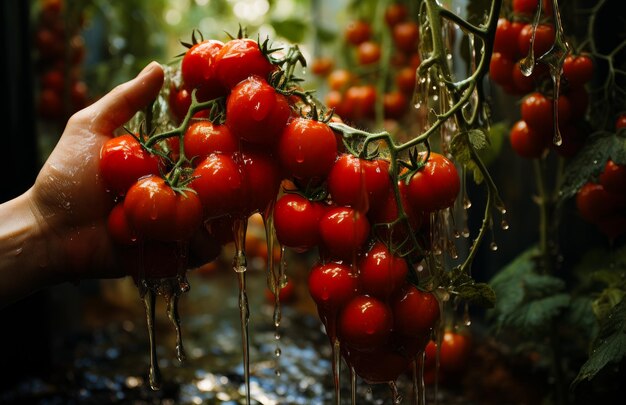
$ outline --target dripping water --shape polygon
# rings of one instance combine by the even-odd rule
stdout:
[[[176,355],[178,362],[183,363],[186,359],[186,354],[184,348],[182,337],[181,323],[178,309],[179,307],[180,289],[171,293],[165,294],[166,305],[166,309],[168,317],[174,326],[176,335]]]
[[[333,338],[332,343],[332,367],[334,390],[335,405],[340,405],[341,401],[341,397],[340,392],[341,388],[340,384],[341,362],[340,342],[337,338]]]
[[[422,351],[417,354],[412,364],[412,380],[414,399],[413,397],[414,404],[419,405],[426,405],[425,393],[424,370],[425,351]]]
[[[245,390],[246,404],[250,405],[250,382],[249,335],[249,310],[246,286],[246,282],[247,262],[245,254],[245,239],[247,227],[247,218],[238,218],[234,221],[233,228],[233,232],[235,243],[235,254],[233,260],[233,269],[237,275],[239,290],[239,301],[240,321],[242,344],[243,366]]]
[[[155,391],[160,389],[161,383],[161,374],[158,362],[156,350],[155,318],[156,293],[151,289],[146,289],[146,290],[142,297],[144,304],[149,338],[150,354],[149,383],[151,389]]]
[[[352,405],[356,405],[357,389],[357,375],[355,369],[351,365],[350,369],[351,389],[351,403]]]

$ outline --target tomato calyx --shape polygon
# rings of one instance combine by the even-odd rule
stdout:
[[[409,150],[409,161],[399,160],[398,164],[406,170],[402,170],[398,177],[399,181],[403,181],[405,185],[408,185],[412,178],[421,170],[425,167],[428,160],[430,156],[430,149],[427,144],[427,150],[421,153],[414,147]]]
[[[190,49],[195,45],[199,44],[200,42],[204,41],[204,37],[202,33],[199,29],[193,28],[192,31],[191,38],[191,42],[179,41],[181,45],[188,49]],[[180,54],[175,56],[177,57],[181,57],[187,52],[183,52]],[[196,37],[196,32],[198,35],[198,37]]]
[[[283,192],[286,194],[295,194],[307,199],[312,202],[323,202],[327,200],[329,194],[327,188],[325,184],[319,185],[313,182],[309,182],[303,188],[299,187],[292,189],[283,187]]]

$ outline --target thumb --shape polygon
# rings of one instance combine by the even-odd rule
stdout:
[[[95,133],[110,134],[133,117],[135,113],[144,107],[158,95],[164,80],[164,72],[159,63],[153,61],[144,68],[135,78],[116,87],[93,104],[75,114],[72,118],[77,124],[85,126]]]

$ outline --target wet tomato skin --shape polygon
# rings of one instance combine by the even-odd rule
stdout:
[[[298,252],[304,252],[317,246],[320,242],[319,228],[318,224],[324,211],[324,206],[320,203],[310,201],[305,197],[298,194],[286,193],[276,203],[274,210],[274,224],[278,241],[284,246],[291,248]]]
[[[395,255],[381,242],[377,241],[372,246],[362,257],[359,263],[359,280],[361,291],[367,294],[385,299],[393,295],[401,289],[407,282],[408,266],[404,259]]]
[[[387,342],[390,336],[393,325],[393,315],[391,310],[386,302],[370,296],[364,295],[357,295],[344,305],[339,316],[339,325],[338,332],[340,341],[350,347],[366,351],[373,350],[382,346]]]
[[[440,317],[440,312],[439,303],[435,295],[429,292],[422,291],[412,285],[406,285],[403,289],[401,293],[396,296],[392,302],[392,307],[394,315],[394,330],[404,335],[418,337],[426,335],[434,328]]]
[[[215,73],[217,78],[225,88],[231,89],[250,76],[256,75],[266,79],[274,67],[262,53],[257,42],[249,38],[236,38],[226,42],[219,52],[215,57]]]
[[[161,177],[154,175],[140,178],[129,190],[124,200],[124,211],[129,224],[134,231],[141,237],[169,242],[185,240],[189,239],[200,226],[202,221],[202,206],[198,197],[194,192],[188,191],[184,194],[174,191]]]
[[[367,218],[364,214],[349,207],[336,207],[334,208],[329,208],[322,217],[319,223],[322,246],[329,256],[338,259],[349,259],[361,250],[368,237],[370,229],[370,225]]]
[[[411,205],[411,209],[415,212],[430,212],[451,207],[454,203],[460,190],[460,179],[454,163],[444,156],[435,152],[431,152],[425,166],[414,174],[406,185],[406,191],[407,199]],[[405,181],[400,184],[404,185]]]
[[[124,195],[129,188],[141,177],[152,174],[159,174],[160,162],[157,156],[151,154],[143,148],[137,140],[130,134],[123,135],[110,139],[101,147],[99,165],[100,173],[107,188],[112,192],[118,195]]]

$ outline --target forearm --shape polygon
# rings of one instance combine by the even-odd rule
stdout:
[[[42,288],[60,281],[55,279],[57,272],[52,269],[56,258],[52,256],[50,245],[51,241],[46,235],[41,223],[31,205],[30,190],[20,196],[0,205],[0,308],[10,303],[25,297]]]

